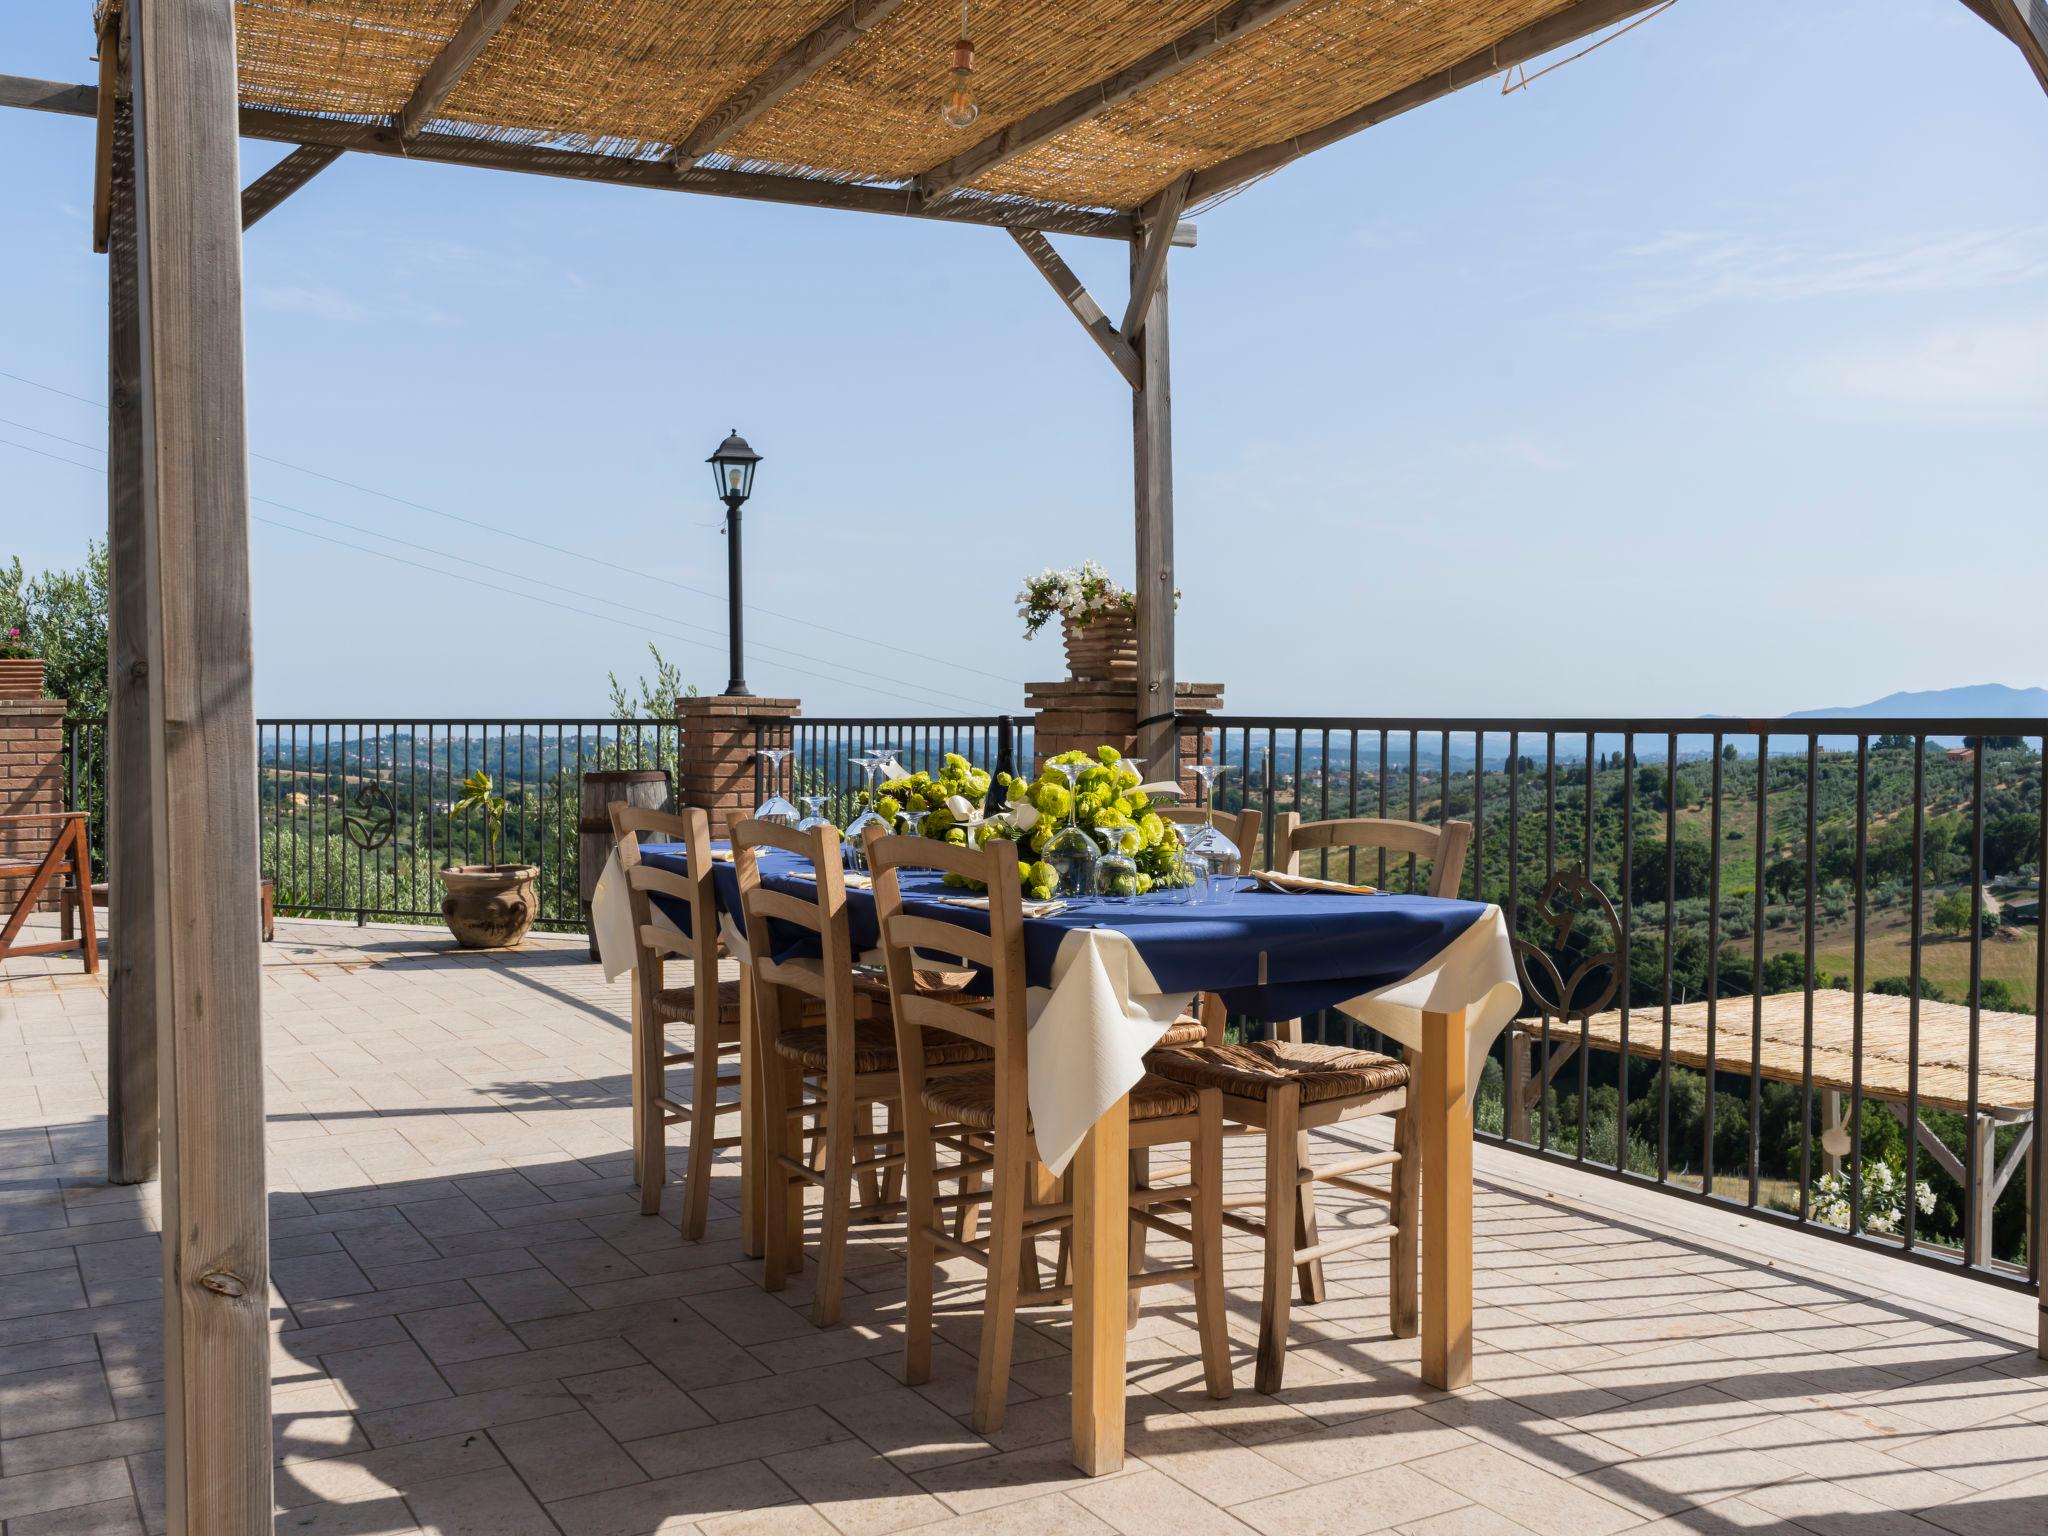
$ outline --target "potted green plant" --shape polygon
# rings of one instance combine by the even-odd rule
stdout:
[[[477,815],[483,819],[486,863],[478,865],[450,865],[437,872],[445,890],[441,910],[449,929],[462,948],[491,949],[516,946],[530,930],[537,915],[537,866],[499,862],[506,803],[486,771],[479,769],[462,782],[463,794],[452,809],[455,815]]]
[[[0,699],[40,699],[43,692],[46,663],[34,650],[32,644],[19,626],[11,626],[0,632]]]

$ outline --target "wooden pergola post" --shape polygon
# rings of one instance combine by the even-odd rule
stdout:
[[[142,502],[143,454],[140,381],[141,358],[132,113],[123,67],[112,116],[108,240],[108,521],[109,611],[105,845],[109,885],[108,1178],[114,1184],[136,1184],[158,1176],[159,1130],[155,996],[155,912],[149,793],[150,700],[147,663],[150,581]],[[125,50],[125,40],[110,33],[101,43],[110,60]]]
[[[1168,258],[1189,182],[1183,177],[1147,207],[1144,225],[1131,242],[1130,297],[1121,331],[1137,353],[1137,378],[1133,384],[1133,434],[1136,622],[1138,662],[1136,751],[1150,778],[1181,781],[1176,720],[1175,597],[1170,358],[1167,275]]]
[[[141,456],[148,717],[146,801],[151,835],[162,1147],[166,1480],[169,1530],[194,1536],[257,1536],[272,1529],[267,1246],[258,911],[257,749],[253,709],[234,0],[133,0],[130,56],[135,140]]]

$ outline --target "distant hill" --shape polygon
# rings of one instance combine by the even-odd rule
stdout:
[[[1846,717],[1919,717],[2048,718],[2048,688],[2017,688],[2002,684],[1981,684],[1934,690],[1897,692],[1859,706],[1798,711],[1791,718]]]

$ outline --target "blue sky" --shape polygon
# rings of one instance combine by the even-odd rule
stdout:
[[[2048,683],[2027,649],[2048,538],[2048,104],[2017,53],[1954,0],[1686,0],[1613,44],[1508,96],[1486,83],[1302,161],[1200,218],[1200,248],[1174,256],[1172,292],[1182,675],[1223,681],[1241,712],[1762,714],[1971,682]],[[1131,573],[1128,391],[1003,233],[350,157],[249,232],[246,269],[254,527],[258,705],[264,713],[599,713],[607,670],[636,675],[651,637],[709,691],[723,682],[724,551],[703,458],[735,424],[766,457],[747,514],[754,689],[802,696],[808,712],[992,712],[1021,706],[1021,679],[1059,675],[1057,643],[1021,640],[1011,598],[1023,573],[1092,557]],[[0,440],[97,467],[104,430],[104,394],[104,262],[89,252],[90,123],[1,113],[0,372],[0,408]],[[100,474],[0,445],[0,549],[36,566],[74,563],[105,524]],[[88,3],[14,7],[0,30],[0,72],[90,79]],[[1122,308],[1123,248],[1074,238],[1060,246],[1112,313]],[[245,180],[281,152],[245,142]],[[427,572],[311,536],[316,533],[434,567]]]

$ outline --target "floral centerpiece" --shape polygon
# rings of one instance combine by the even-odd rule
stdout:
[[[1035,779],[1001,773],[992,776],[957,754],[947,754],[937,776],[920,772],[883,782],[868,803],[893,826],[902,812],[924,813],[920,829],[923,836],[959,844],[1000,836],[1019,843],[1020,881],[1027,895],[1044,900],[1056,892],[1057,874],[1040,856],[1053,836],[1071,820],[1102,842],[1099,831],[1121,829],[1119,844],[1137,865],[1136,889],[1115,892],[1125,896],[1190,883],[1180,858],[1182,844],[1178,829],[1150,810],[1150,797],[1139,788],[1142,779],[1114,747],[1103,745],[1092,754],[1074,751],[1049,759]],[[1070,792],[1062,763],[1081,766]],[[967,886],[964,876],[947,875],[947,884]]]
[[[1088,560],[1077,569],[1056,570],[1049,568],[1027,579],[1017,595],[1019,617],[1025,621],[1025,638],[1033,637],[1056,616],[1071,626],[1084,627],[1104,616],[1119,615],[1129,616],[1135,613],[1134,593],[1117,585],[1097,563]]]

